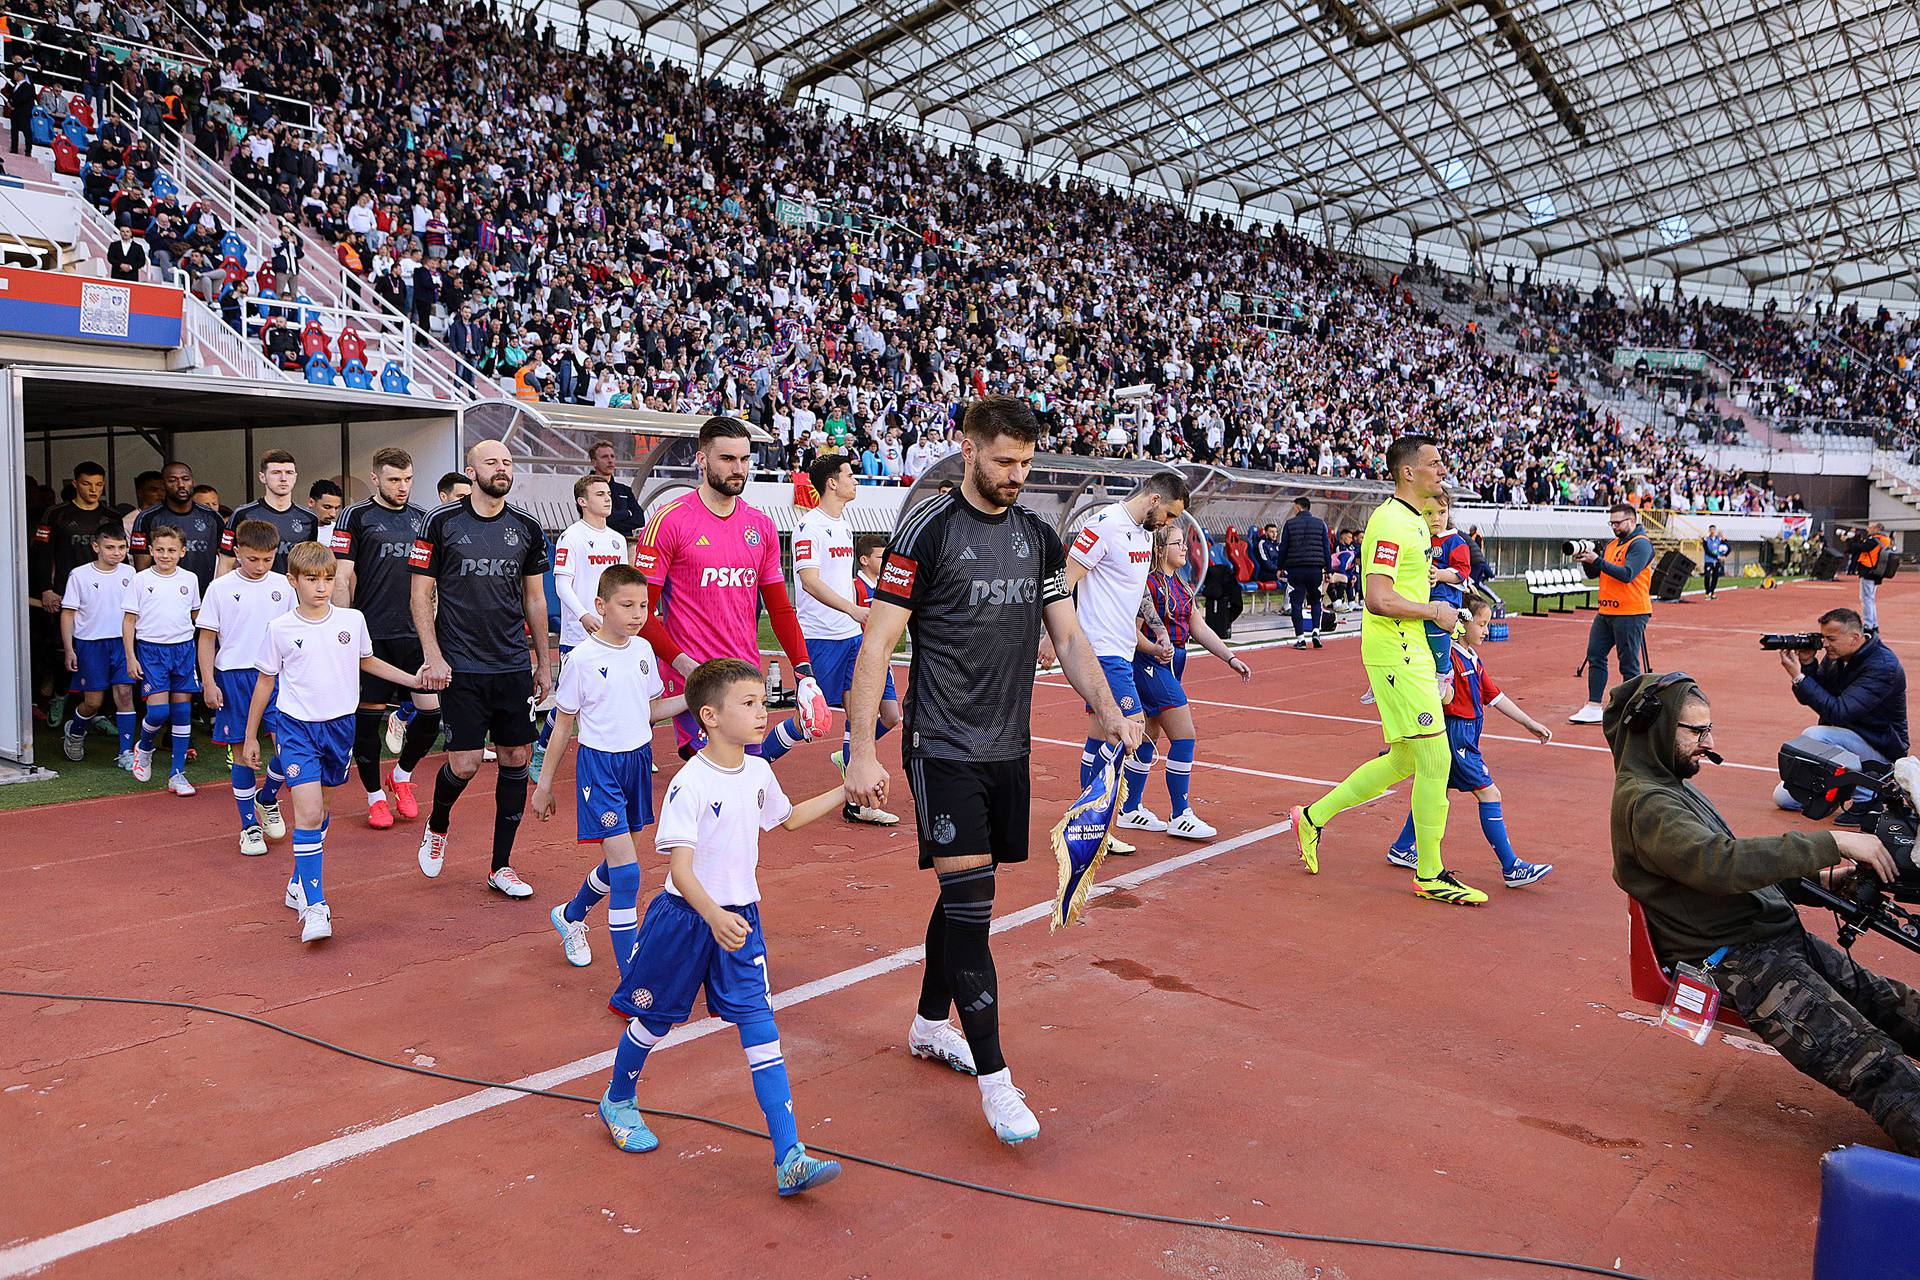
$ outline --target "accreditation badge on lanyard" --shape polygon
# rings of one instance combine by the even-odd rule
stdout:
[[[1704,1044],[1712,1030],[1721,1000],[1721,992],[1709,971],[1725,956],[1727,948],[1722,947],[1707,958],[1704,968],[1682,963],[1674,966],[1671,991],[1662,1013],[1661,1026],[1698,1044]]]

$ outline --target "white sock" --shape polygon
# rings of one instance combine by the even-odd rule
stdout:
[[[977,1076],[978,1084],[983,1094],[993,1087],[998,1086],[1012,1086],[1010,1068],[1003,1067],[999,1072]]]
[[[383,803],[387,800],[383,789],[376,789],[367,793],[367,803],[369,807],[377,803]]]
[[[411,771],[400,767],[396,763],[391,770],[391,779],[397,783],[406,783],[411,781]]]

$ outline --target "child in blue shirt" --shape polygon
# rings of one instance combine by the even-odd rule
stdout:
[[[1443,494],[1427,500],[1423,510],[1432,532],[1430,575],[1431,579],[1430,600],[1447,602],[1459,611],[1464,597],[1463,586],[1470,580],[1472,569],[1471,548],[1465,537],[1450,526],[1450,497]],[[1452,637],[1429,620],[1423,627],[1433,656],[1443,704],[1453,697]]]

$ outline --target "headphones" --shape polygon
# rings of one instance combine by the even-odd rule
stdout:
[[[1665,689],[1679,683],[1694,683],[1687,673],[1677,671],[1657,676],[1637,694],[1625,710],[1623,724],[1628,732],[1644,732],[1652,727],[1661,712],[1660,693]]]

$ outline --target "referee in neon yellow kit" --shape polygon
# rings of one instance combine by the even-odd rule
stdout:
[[[1450,635],[1457,624],[1457,610],[1445,601],[1430,601],[1430,532],[1421,503],[1442,494],[1448,473],[1433,439],[1419,434],[1395,439],[1387,451],[1387,465],[1396,493],[1373,512],[1366,525],[1359,568],[1363,576],[1362,658],[1389,751],[1361,765],[1328,794],[1291,812],[1303,864],[1317,875],[1321,829],[1338,813],[1379,796],[1409,775],[1413,777],[1412,810],[1417,856],[1414,891],[1418,896],[1453,905],[1485,904],[1486,894],[1459,881],[1442,863],[1441,850],[1449,804],[1446,795],[1452,756],[1445,732],[1439,683],[1424,627],[1429,620]]]

